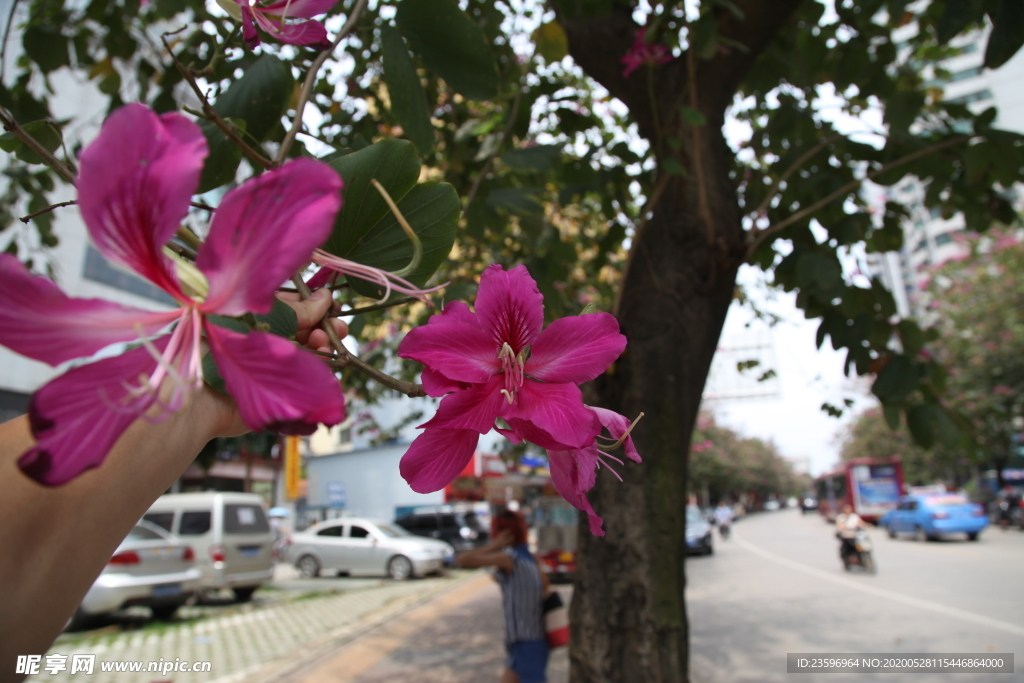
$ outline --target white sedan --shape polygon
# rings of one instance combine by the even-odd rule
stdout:
[[[440,571],[454,553],[453,547],[446,542],[415,536],[399,526],[386,522],[353,518],[340,518],[319,523],[302,532],[291,534],[285,554],[286,561],[295,565],[304,577],[317,577],[321,570],[343,571],[353,575],[388,575],[395,579],[404,579]]]

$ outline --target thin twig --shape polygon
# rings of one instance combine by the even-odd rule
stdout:
[[[31,219],[61,207],[77,204],[77,200],[72,200],[52,205],[33,213],[18,219],[27,225]]]
[[[358,20],[368,3],[368,0],[357,0],[348,19],[330,47],[322,52],[313,63],[307,72],[300,95],[295,108],[295,115],[290,129],[283,140],[273,163],[274,167],[280,166],[284,161],[302,124],[302,118],[305,106],[310,98],[319,70],[341,42],[346,37],[353,31]]]
[[[5,74],[6,68],[6,49],[8,40],[10,36],[11,25],[19,2],[19,0],[12,0],[10,9],[5,27],[2,46],[0,46],[0,83],[6,82]]]
[[[75,184],[75,174],[66,164],[58,159],[31,135],[21,127],[5,107],[0,106],[0,120],[5,130],[12,133],[33,151],[40,156],[44,164],[50,167],[63,179],[70,184]]]
[[[794,173],[798,170],[809,160],[830,144],[844,137],[839,134],[834,134],[823,139],[817,144],[802,155],[776,179],[766,196],[754,211],[755,217],[761,216],[767,211],[770,206],[771,202],[778,193],[781,185]]]
[[[320,326],[326,333],[338,356],[332,365],[337,368],[353,367],[381,384],[411,397],[419,397],[427,395],[421,385],[396,379],[378,370],[348,351],[341,342],[328,315],[321,320]],[[311,292],[302,279],[300,274],[296,273],[291,279],[303,300],[311,297]]]
[[[714,235],[714,225],[711,215],[705,177],[702,164],[702,159],[700,126],[691,124],[693,135],[693,164],[698,186],[698,201],[701,218],[704,222],[708,246],[713,246],[715,242]],[[688,80],[688,85],[690,97],[690,106],[695,112],[699,112],[696,76],[696,60],[694,48],[692,44],[687,50]]]
[[[161,39],[173,62],[200,100],[205,117],[219,127],[231,141],[243,151],[247,157],[265,169],[274,168],[273,162],[262,154],[254,149],[239,136],[233,126],[224,121],[209,103],[206,95],[198,85],[192,70],[182,64],[173,51],[167,39],[168,36],[173,35],[178,32],[163,33]]]
[[[389,308],[417,301],[414,297],[408,297],[393,301],[364,307],[356,308],[329,313],[330,317],[344,317],[362,314],[379,310],[383,310]]]
[[[215,208],[203,203],[191,201],[189,205],[193,207],[211,212],[213,212],[216,210]]]
[[[867,174],[863,178],[854,180],[850,182],[811,205],[768,227],[755,234],[747,253],[747,261],[761,244],[771,235],[812,214],[836,199],[847,195],[856,189],[866,180],[872,179],[888,171],[940,150],[968,141],[969,137],[964,136],[952,138],[917,151],[884,165],[878,169]]]

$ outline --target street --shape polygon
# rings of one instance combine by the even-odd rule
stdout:
[[[917,542],[904,537],[889,539],[883,529],[871,529],[878,575],[844,572],[839,558],[832,528],[817,515],[790,510],[749,516],[734,526],[732,538],[723,542],[716,534],[715,555],[689,559],[687,605],[691,631],[692,675],[697,683],[792,681],[794,674],[786,674],[786,653],[977,653],[1014,652],[1016,674],[831,674],[826,677],[802,676],[806,680],[849,681],[998,681],[1024,681],[1024,576],[1024,533],[988,528],[977,543],[956,540]]]

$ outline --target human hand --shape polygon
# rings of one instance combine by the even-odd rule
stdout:
[[[319,325],[327,311],[337,305],[327,288],[314,291],[309,299],[302,300],[297,293],[283,292],[277,294],[277,298],[292,307],[297,316],[296,341],[311,350],[328,353],[332,352],[327,334]],[[251,431],[241,418],[234,400],[229,396],[213,389],[208,385],[204,385],[198,400],[192,405],[201,404],[201,410],[210,410],[214,421],[214,437],[225,437],[238,436]],[[348,335],[348,325],[339,318],[330,318],[339,339]]]

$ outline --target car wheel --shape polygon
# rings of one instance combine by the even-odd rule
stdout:
[[[888,536],[893,539],[896,538],[897,535],[892,525],[891,524],[886,527],[887,528]]]
[[[930,539],[922,527],[916,526],[914,534],[915,540],[919,542],[924,542]]]
[[[309,555],[305,555],[299,559],[296,565],[301,575],[306,578],[315,578],[319,576],[320,568],[320,564],[315,557]]]
[[[258,589],[258,585],[254,587],[234,588],[233,592],[237,602],[242,603],[250,601],[254,593]]]
[[[179,604],[173,604],[171,605],[163,605],[151,607],[153,618],[162,621],[167,621],[172,619],[180,606]]]
[[[68,621],[65,627],[65,631],[80,631],[88,629],[95,619],[94,615],[88,614],[79,607]]]
[[[979,537],[979,533],[977,532],[970,532],[966,534],[969,541],[977,541]]]
[[[388,564],[388,573],[391,578],[395,580],[404,580],[410,578],[413,572],[412,562],[404,556],[399,555],[392,558]]]

